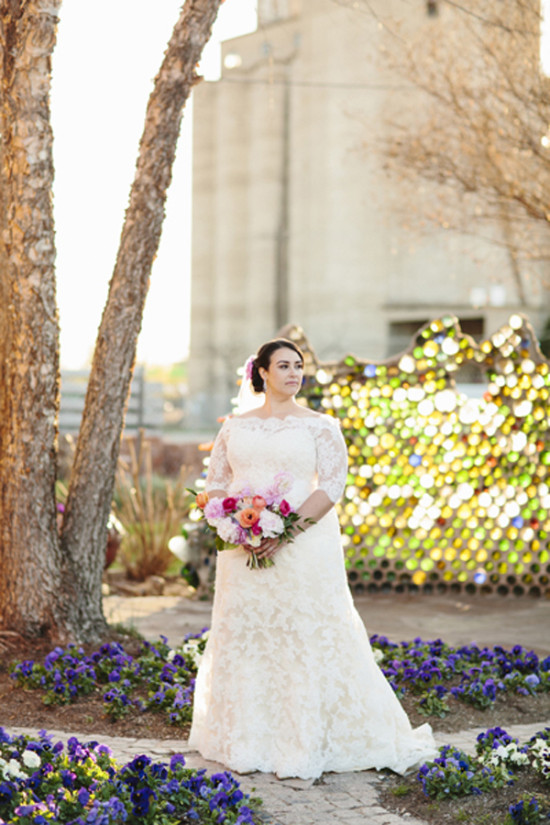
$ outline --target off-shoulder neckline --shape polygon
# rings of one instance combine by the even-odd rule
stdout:
[[[301,420],[323,420],[332,419],[332,416],[330,416],[318,413],[313,413],[305,415],[302,415],[291,413],[283,417],[273,416],[266,417],[254,415],[238,416],[231,416],[229,420],[249,421],[272,422],[283,422],[290,419]]]

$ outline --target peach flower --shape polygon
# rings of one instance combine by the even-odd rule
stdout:
[[[258,495],[257,495],[253,497],[252,506],[258,511],[260,511],[264,509],[267,505],[266,501],[265,500],[262,496]]]
[[[196,504],[201,510],[205,507],[209,500],[209,497],[207,492],[199,492],[196,497]]]
[[[248,508],[241,510],[237,515],[237,519],[241,527],[246,528],[251,527],[257,523],[259,519],[259,513],[253,508]]]

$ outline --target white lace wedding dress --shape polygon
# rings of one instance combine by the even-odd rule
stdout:
[[[374,660],[365,627],[355,609],[347,583],[337,517],[333,508],[325,517],[276,553],[273,568],[248,569],[245,550],[224,551],[218,555],[211,631],[197,677],[193,721],[189,743],[206,758],[217,761],[238,772],[260,771],[276,773],[280,777],[314,778],[326,771],[351,771],[386,767],[402,774],[422,760],[435,757],[437,751],[429,724],[413,730],[398,699]],[[278,471],[291,472],[294,485],[285,497],[297,508],[317,486],[336,502],[343,493],[347,469],[347,450],[337,422],[325,415],[286,416],[286,418],[235,417],[226,420],[215,442],[209,468],[206,488],[238,491],[246,486],[259,490],[269,487]]]

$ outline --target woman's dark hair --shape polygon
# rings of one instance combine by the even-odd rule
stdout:
[[[267,342],[260,347],[253,362],[251,380],[253,389],[257,393],[262,393],[264,390],[264,383],[259,371],[260,368],[269,369],[272,354],[278,349],[289,348],[293,350],[301,359],[303,364],[304,358],[303,354],[297,345],[291,341],[283,338],[278,338]]]

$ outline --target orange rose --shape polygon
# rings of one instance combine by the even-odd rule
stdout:
[[[209,497],[207,492],[199,492],[196,497],[196,504],[199,508],[203,509],[209,501]]]
[[[237,513],[237,519],[241,527],[246,528],[251,527],[257,523],[259,519],[259,513],[253,508],[246,508]]]
[[[267,505],[266,501],[265,500],[262,496],[256,495],[253,499],[252,504],[254,508],[258,511],[260,511],[264,509]]]

